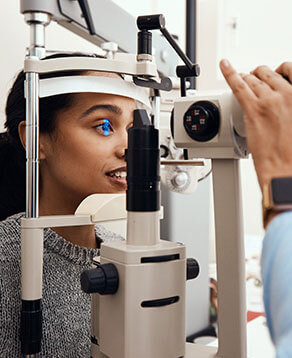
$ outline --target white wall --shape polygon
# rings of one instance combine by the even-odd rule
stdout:
[[[290,43],[292,32],[291,14],[292,8],[292,2],[289,0],[244,0],[225,0],[226,4],[225,8],[230,8],[230,10],[225,12],[225,18],[221,16],[222,21],[221,25],[225,30],[223,34],[225,38],[225,46],[221,46],[218,56],[230,54],[231,59],[241,71],[248,71],[256,66],[260,64],[266,64],[274,68],[281,62],[290,58],[291,60],[291,47]],[[232,30],[230,25],[232,18],[236,19],[237,27]]]
[[[290,41],[292,34],[292,24],[291,20],[292,4],[291,0],[280,0],[276,1],[270,0],[197,0],[199,12],[197,40],[198,42],[198,61],[202,68],[202,73],[199,79],[198,84],[201,89],[222,88],[224,82],[218,66],[219,60],[224,57],[229,58],[236,68],[241,72],[247,72],[261,64],[265,64],[274,68],[282,62],[290,58],[291,60],[291,48]]]
[[[186,2],[181,0],[175,2],[171,2],[168,0],[145,0],[141,1],[129,0],[114,0],[115,3],[122,7],[131,14],[135,16],[151,14],[158,14],[162,13],[166,19],[166,26],[170,33],[175,34],[179,36],[181,46],[184,48],[185,46],[185,16]]]

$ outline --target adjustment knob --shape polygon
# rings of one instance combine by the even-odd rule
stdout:
[[[117,292],[119,284],[119,277],[118,272],[114,264],[109,263],[107,264],[103,264],[96,268],[84,271],[81,275],[80,279],[82,290],[86,293],[98,293],[102,295],[113,294]]]
[[[189,182],[189,178],[186,172],[180,172],[176,174],[172,180],[171,180],[173,185],[177,188],[181,188],[185,187],[188,183]]]
[[[213,102],[207,101],[199,101],[192,104],[189,109],[185,112],[183,122],[184,120],[184,127],[187,133],[190,137],[196,141],[201,142],[206,142],[212,139],[218,134],[220,125],[220,114],[219,109]]]
[[[191,258],[188,258],[187,261],[187,280],[189,280],[197,278],[200,272],[200,268],[198,263],[195,259]]]
[[[101,45],[101,47],[104,51],[109,52],[117,52],[118,50],[118,45],[114,42],[103,42]]]
[[[167,158],[169,154],[169,150],[167,146],[162,144],[161,146],[160,144],[160,157],[163,158]]]
[[[106,55],[107,59],[112,60],[114,58],[115,54],[118,50],[118,45],[116,43],[112,42],[105,42],[103,43],[102,43],[101,47],[106,53]]]

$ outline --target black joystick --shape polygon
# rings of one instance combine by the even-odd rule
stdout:
[[[98,293],[102,295],[110,294],[114,294],[117,292],[119,284],[119,277],[118,272],[114,264],[109,263],[107,264],[103,264],[93,269],[87,270],[82,273],[80,278],[82,290],[86,293]]]

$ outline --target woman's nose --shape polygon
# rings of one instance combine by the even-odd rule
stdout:
[[[119,142],[116,148],[116,155],[119,157],[117,158],[125,159],[125,150],[127,149],[128,135],[126,131],[125,133],[121,134],[119,140]]]

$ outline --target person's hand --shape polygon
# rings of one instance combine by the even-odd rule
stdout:
[[[238,74],[227,60],[222,60],[220,63],[221,70],[226,80],[244,111],[244,117],[248,147],[253,157],[259,183],[262,189],[264,184],[268,184],[273,177],[277,177],[292,176],[292,86],[287,79],[292,83],[292,63],[287,62],[281,65],[275,72],[266,66],[261,66],[257,68],[249,74]],[[283,75],[287,77],[283,79]]]

